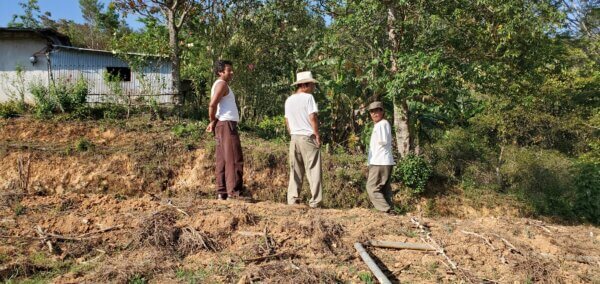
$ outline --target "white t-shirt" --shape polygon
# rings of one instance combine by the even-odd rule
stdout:
[[[314,134],[314,132],[309,119],[310,114],[318,112],[317,105],[312,95],[307,93],[296,93],[287,98],[285,105],[285,117],[287,119],[291,135],[301,135],[310,136]]]
[[[370,141],[368,157],[368,165],[395,165],[392,150],[392,142],[391,127],[388,121],[383,119],[374,125],[374,126]]]
[[[235,96],[230,86],[228,86],[229,91],[227,95],[222,97],[220,101],[217,106],[216,117],[219,121],[232,121],[239,122],[239,115],[235,99]],[[215,89],[218,83],[225,82],[224,80],[220,79],[216,80],[211,89],[211,99],[215,94]]]

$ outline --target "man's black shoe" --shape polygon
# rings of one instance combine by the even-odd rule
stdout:
[[[226,194],[221,193],[217,195],[217,199],[220,200],[227,200],[228,197],[227,194]]]

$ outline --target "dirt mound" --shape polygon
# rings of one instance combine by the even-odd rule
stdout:
[[[560,226],[529,219],[497,218],[455,219],[451,218],[429,219],[416,216],[391,216],[365,209],[340,210],[330,209],[312,209],[268,202],[249,203],[188,198],[160,199],[150,195],[129,198],[98,194],[66,194],[61,196],[43,196],[27,195],[20,202],[25,209],[18,215],[9,207],[2,207],[0,225],[0,276],[4,279],[40,278],[60,282],[101,282],[107,278],[122,282],[141,280],[153,282],[256,282],[279,283],[293,281],[300,283],[331,282],[358,282],[372,277],[354,250],[353,243],[380,240],[422,243],[425,235],[411,223],[411,218],[418,218],[459,269],[451,269],[445,257],[435,252],[387,249],[367,246],[369,252],[391,279],[418,282],[496,281],[501,282],[550,282],[581,283],[598,281],[600,276],[600,229],[588,226]]]

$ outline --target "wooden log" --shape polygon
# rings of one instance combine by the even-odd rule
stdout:
[[[363,246],[359,243],[355,243],[354,246],[357,251],[361,257],[362,259],[380,283],[385,284],[391,284],[390,280],[385,275],[366,251]]]
[[[370,246],[386,248],[405,249],[419,250],[430,251],[436,251],[437,249],[428,244],[418,243],[409,243],[401,242],[385,241],[371,240],[365,245],[370,245]]]

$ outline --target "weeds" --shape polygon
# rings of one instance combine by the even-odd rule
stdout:
[[[18,116],[27,111],[27,106],[23,103],[13,100],[2,103],[0,103],[0,118],[10,118]]]
[[[198,268],[200,269],[194,270],[178,269],[176,272],[176,276],[179,280],[180,279],[186,283],[193,284],[201,283],[205,283],[205,281],[209,279],[210,273],[211,272],[207,271],[203,268]]]
[[[364,283],[367,284],[371,284],[375,283],[372,274],[369,272],[360,272],[358,275],[359,279]]]
[[[25,214],[26,212],[26,206],[22,205],[21,203],[17,203],[13,208],[13,213],[14,211],[15,216],[20,216]]]
[[[84,137],[80,137],[76,142],[74,146],[75,150],[79,152],[86,152],[94,149],[95,146],[91,141]]]

